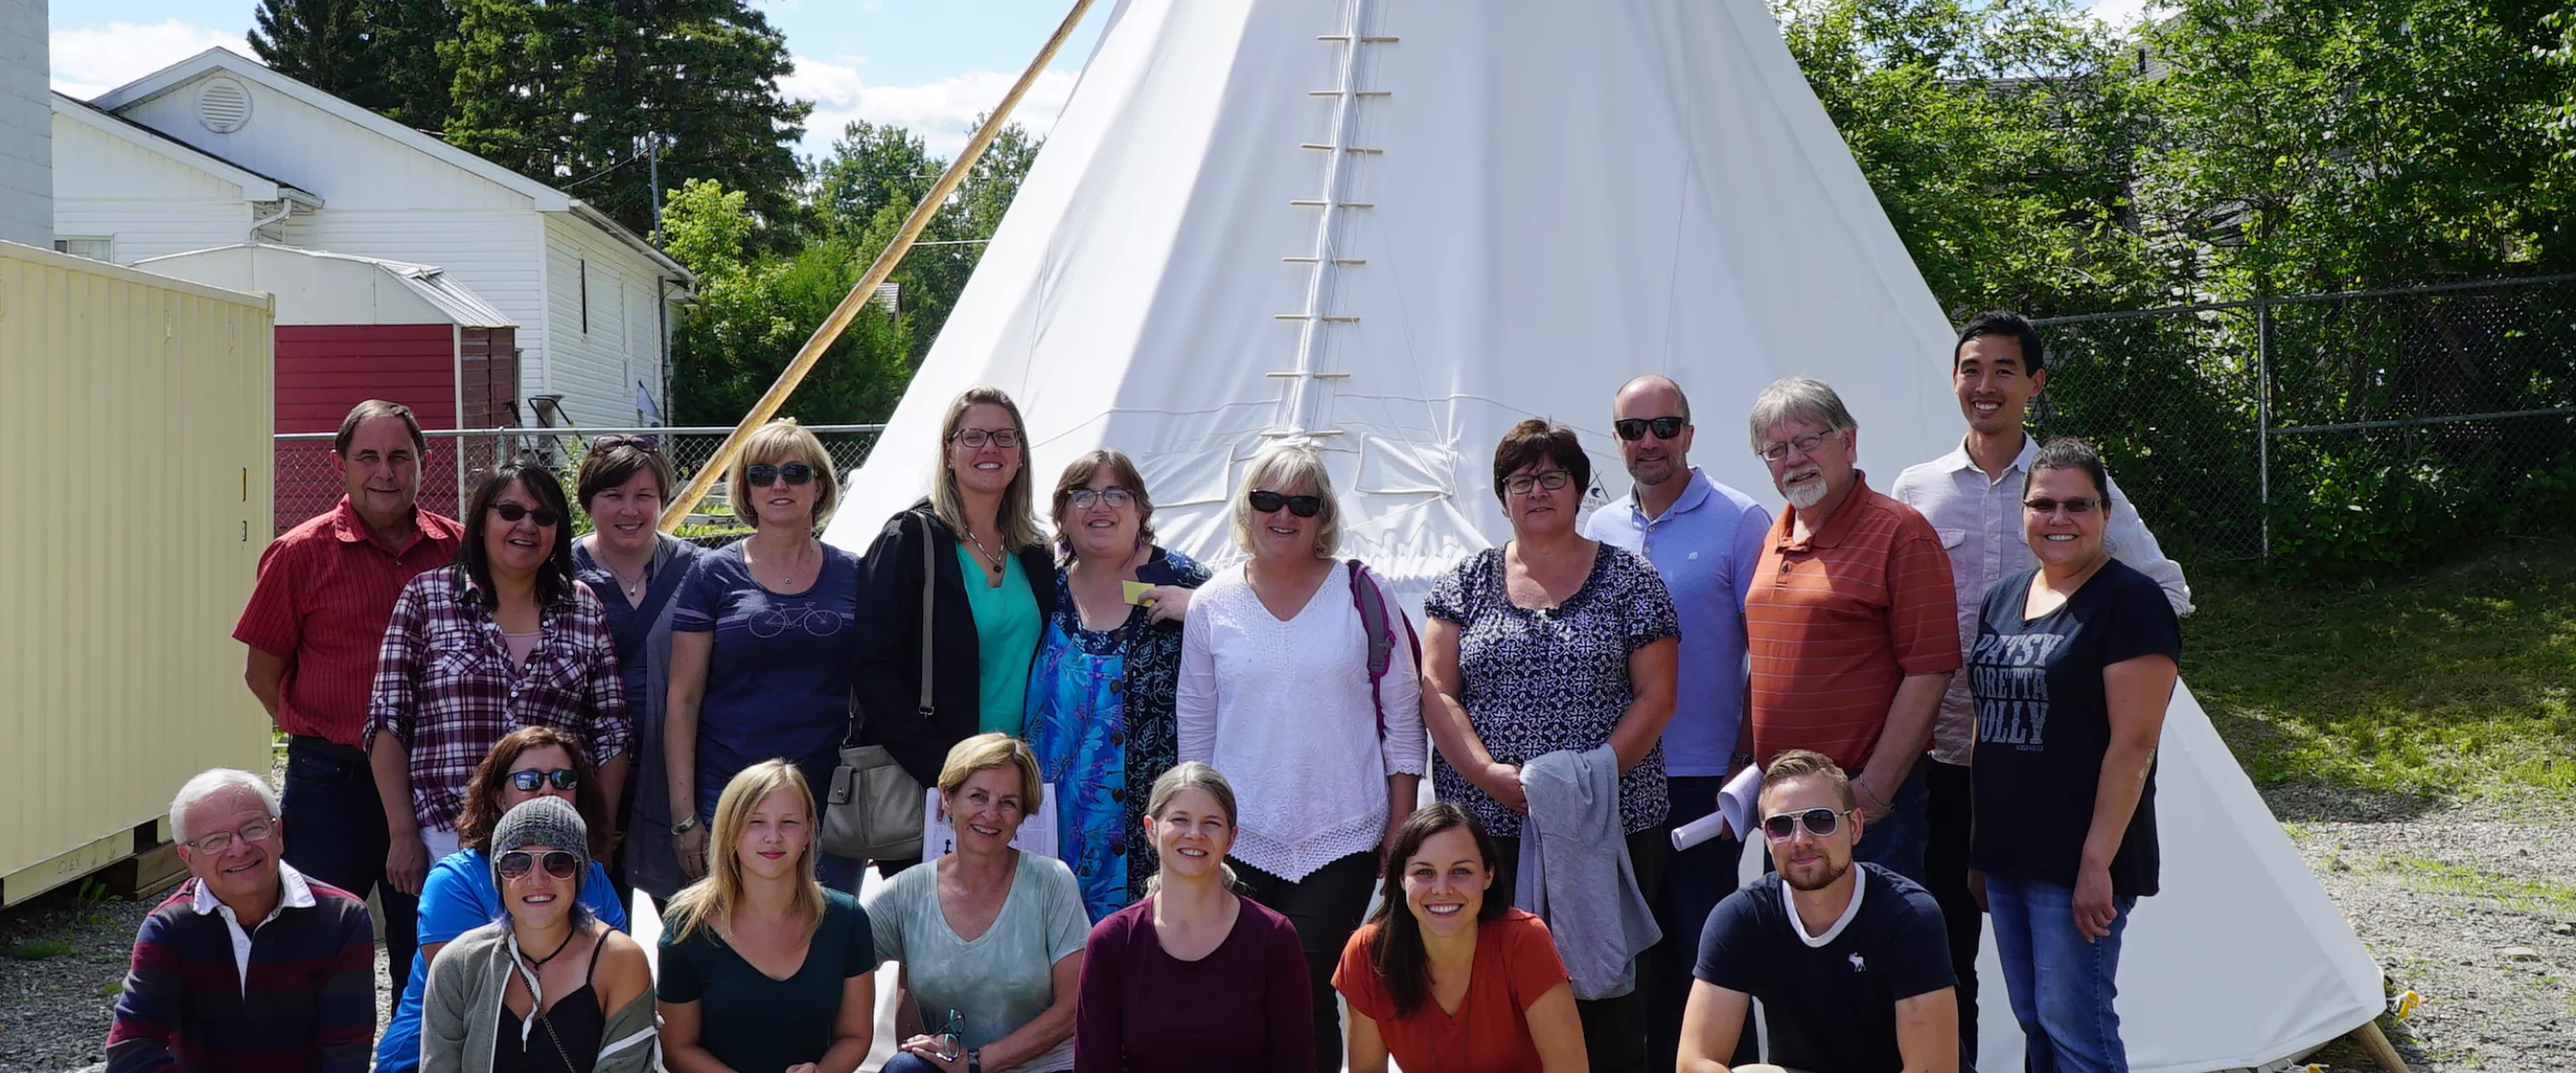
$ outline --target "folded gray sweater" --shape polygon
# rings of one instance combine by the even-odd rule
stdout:
[[[1536,756],[1521,766],[1520,777],[1528,805],[1514,895],[1514,905],[1546,920],[1570,976],[1574,998],[1587,1001],[1622,996],[1635,989],[1635,958],[1662,938],[1649,905],[1640,892],[1620,821],[1617,756],[1607,744],[1583,753],[1564,750]]]

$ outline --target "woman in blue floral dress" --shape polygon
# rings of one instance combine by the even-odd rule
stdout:
[[[1124,453],[1103,449],[1083,456],[1066,468],[1053,493],[1051,517],[1058,528],[1060,600],[1046,623],[1031,675],[1027,734],[1058,808],[1059,854],[1079,880],[1086,911],[1095,922],[1140,898],[1157,859],[1140,832],[1147,786],[1178,760],[1174,705],[1185,617],[1192,591],[1210,577],[1207,568],[1185,556],[1152,545],[1151,506],[1138,471]],[[1145,586],[1131,598],[1131,582]]]

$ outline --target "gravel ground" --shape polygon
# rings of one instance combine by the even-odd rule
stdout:
[[[2417,1072],[2576,1069],[2576,836],[2576,807],[2563,802],[2451,805],[2332,792],[2277,788],[2266,795],[2328,892],[2387,970],[2392,989],[2418,992],[2421,1008],[2389,1033]],[[62,890],[0,916],[0,1073],[73,1073],[100,1064],[115,991],[140,919],[157,900],[86,902]],[[2338,1073],[2376,1073],[2356,1045],[2340,1042],[2311,1059]],[[379,1011],[390,1008],[379,967]]]

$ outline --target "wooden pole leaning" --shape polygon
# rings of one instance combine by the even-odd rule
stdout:
[[[821,325],[811,335],[785,369],[660,515],[659,530],[673,532],[731,467],[752,431],[771,420],[819,359],[837,339],[904,258],[926,226],[1006,124],[1009,115],[1084,16],[1092,0],[1075,0],[1067,16],[985,122],[911,213],[895,236]]]

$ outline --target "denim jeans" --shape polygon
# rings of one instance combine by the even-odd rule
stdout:
[[[2072,913],[2072,888],[2052,884],[1988,877],[1987,896],[1997,949],[2013,1012],[2026,1039],[2026,1073],[2126,1073],[2128,1067],[2114,1002],[2121,938],[2136,900],[2132,897],[2114,898],[2115,917],[2105,938],[2090,942],[2077,930]]]
[[[898,1051],[882,1067],[881,1073],[940,1073],[939,1067],[908,1052]],[[1032,1067],[1018,1073],[1068,1073],[1065,1070],[1043,1067]]]
[[[316,737],[297,736],[290,739],[281,805],[284,860],[300,873],[363,899],[373,890],[381,907],[387,977],[396,995],[404,988],[416,950],[417,895],[399,892],[384,880],[390,837],[371,767],[359,750]]]
[[[1853,849],[1854,863],[1875,863],[1921,885],[1925,882],[1926,850],[1930,832],[1928,773],[1929,759],[1919,760],[1890,801],[1892,812],[1864,825],[1862,838]]]

